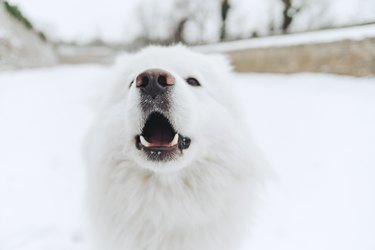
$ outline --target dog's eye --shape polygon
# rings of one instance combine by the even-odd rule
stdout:
[[[134,80],[132,80],[129,85],[129,89],[133,84],[134,82]]]
[[[201,86],[200,82],[195,78],[191,77],[190,77],[186,79],[186,81],[189,85],[194,86]]]

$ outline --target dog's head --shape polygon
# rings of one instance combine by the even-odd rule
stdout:
[[[119,108],[117,114],[123,125],[123,149],[127,159],[142,167],[156,171],[171,171],[180,169],[189,165],[196,161],[208,160],[210,154],[221,153],[214,148],[223,148],[223,144],[231,144],[230,138],[233,120],[230,96],[230,66],[225,57],[216,55],[203,55],[192,51],[182,46],[172,47],[149,47],[136,54],[125,55],[118,60],[117,67],[120,77],[113,97]]]

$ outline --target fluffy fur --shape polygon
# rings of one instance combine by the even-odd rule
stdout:
[[[233,250],[240,248],[241,240],[248,236],[247,225],[255,203],[255,199],[252,191],[254,186],[260,179],[259,163],[257,154],[237,109],[231,90],[232,82],[230,65],[224,57],[216,55],[201,55],[182,46],[168,47],[149,47],[136,54],[123,56],[118,62],[113,70],[113,77],[107,80],[112,90],[88,138],[86,155],[88,168],[88,193],[93,241],[96,249],[107,250]],[[191,138],[191,146],[174,160],[157,162],[148,160],[144,153],[135,147],[134,138],[140,131],[145,121],[141,114],[139,92],[132,82],[137,75],[150,68],[158,68],[170,72],[177,79],[172,94],[173,103],[170,114],[171,123],[181,133]],[[193,76],[200,80],[202,86],[194,87],[187,84],[185,78]]]

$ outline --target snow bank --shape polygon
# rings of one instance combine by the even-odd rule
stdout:
[[[33,31],[28,29],[7,12],[4,8],[3,1],[0,0],[0,70],[5,69],[28,67],[45,66],[52,65],[57,63],[57,57],[51,45],[45,42]]]
[[[199,46],[193,47],[199,51],[208,52],[213,52],[217,53],[234,51],[246,49],[273,47],[284,47],[305,44],[311,44],[326,43],[347,40],[361,40],[367,38],[375,38],[375,24],[372,25],[368,25],[346,28],[308,32],[297,34],[283,35],[249,39],[208,45]]]

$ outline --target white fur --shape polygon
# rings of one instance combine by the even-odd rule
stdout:
[[[241,240],[248,236],[247,225],[255,200],[252,190],[254,186],[260,179],[259,163],[256,152],[236,107],[231,91],[232,82],[229,64],[224,57],[215,55],[203,55],[193,52],[182,46],[168,47],[149,47],[134,55],[127,55],[118,60],[113,79],[107,80],[113,84],[111,93],[89,136],[87,147],[88,179],[88,196],[95,248],[102,250],[235,250],[240,246]],[[169,118],[178,132],[191,138],[191,145],[178,159],[164,163],[149,162],[143,152],[136,149],[134,138],[139,133],[145,121],[139,106],[139,94],[137,88],[129,85],[136,75],[150,68],[158,68],[169,71],[176,79],[173,94],[173,112]],[[194,87],[187,84],[184,79],[191,76],[198,78],[203,86]]]

